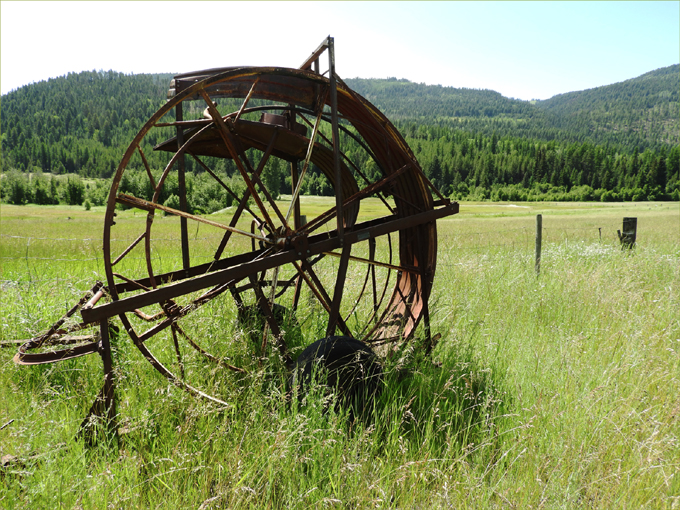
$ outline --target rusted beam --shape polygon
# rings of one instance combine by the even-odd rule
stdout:
[[[243,197],[240,201],[232,218],[229,226],[233,228],[237,223],[244,209],[250,211],[247,207],[247,202],[250,196],[250,189],[246,189]],[[224,249],[230,237],[231,234],[228,230],[223,237],[214,256],[215,261],[221,258]],[[263,156],[262,161],[266,162],[272,151],[278,136],[278,129],[276,129],[271,139]],[[264,168],[264,164],[261,163],[254,175],[258,177]],[[254,214],[253,216],[259,221],[260,221]]]
[[[329,46],[329,41],[332,39],[329,35],[310,56],[303,63],[299,68],[303,70],[310,69],[316,60],[316,67],[315,71],[318,72],[318,60],[321,55]]]
[[[319,128],[322,114],[321,111],[317,117],[310,139],[302,171],[299,176],[297,185],[292,194],[291,204],[286,215],[286,221],[288,222],[298,200],[302,182],[307,171],[313,151],[314,145]],[[341,193],[340,189],[337,193]]]
[[[185,163],[184,152],[181,152],[178,162],[178,182],[180,205],[181,212],[188,212],[188,208],[186,191],[185,172]],[[182,253],[183,267],[186,272],[190,267],[190,261],[187,218],[180,216],[181,245]],[[179,148],[184,144],[183,129],[181,126],[176,126],[176,133]],[[181,102],[176,105],[176,120],[180,121],[183,120],[183,110]],[[149,242],[147,238],[147,244]]]
[[[190,280],[177,282],[151,291],[99,306],[87,311],[82,311],[84,322],[89,323],[180,296],[233,280],[240,280],[252,274],[257,273],[325,252],[334,250],[340,247],[339,240],[336,236],[321,240],[328,235],[320,234],[318,242],[309,241],[307,253],[299,254],[293,249],[274,254],[266,258],[243,263],[229,268],[198,276]],[[403,218],[398,218],[363,229],[345,233],[345,242],[350,244],[433,221],[458,212],[458,204],[454,202],[448,206],[428,211]]]
[[[364,263],[373,266],[381,267],[394,270],[399,271],[409,272],[415,274],[420,274],[421,271],[417,268],[413,267],[399,266],[378,261],[354,256],[350,256],[348,260]],[[334,252],[325,252],[322,254],[329,256],[340,258],[341,254]]]
[[[342,191],[342,176],[340,164],[340,144],[338,124],[338,110],[337,87],[335,68],[334,39],[329,36],[327,40],[328,47],[329,67],[331,119],[331,125],[333,148],[333,161],[335,173],[335,188]],[[342,246],[344,238],[344,227],[343,212],[342,193],[336,192],[335,196],[336,200],[336,229]]]
[[[138,238],[134,241],[120,254],[111,262],[111,266],[113,267],[129,253],[138,243],[146,237],[147,233],[145,230]]]
[[[326,332],[327,337],[333,335],[340,316],[340,310],[345,284],[351,249],[352,245],[348,244],[343,246],[337,273],[334,289],[333,299]]]
[[[265,220],[273,232],[274,225],[265,207],[255,189],[253,184],[246,171],[239,157],[239,153],[236,148],[235,141],[225,122],[213,104],[211,99],[205,90],[201,88],[200,92],[205,102],[207,103],[209,112],[214,122],[218,129],[218,132],[237,166],[242,177]]]
[[[234,122],[237,122],[240,118],[250,99],[260,79],[260,77],[258,77],[253,83],[249,92],[243,102],[235,117],[234,118]]]
[[[317,298],[320,303],[329,314],[329,317],[332,312],[332,302],[328,293],[307,259],[301,259],[302,270],[301,274]],[[337,323],[339,328],[343,333],[344,335],[353,336],[342,317],[338,316]],[[296,268],[300,271],[300,267],[295,263]],[[310,285],[310,280],[314,284]]]
[[[172,208],[132,196],[124,194],[120,194],[117,198],[117,202],[133,207],[151,212],[155,210],[160,210],[187,219],[189,219],[218,228],[236,233],[262,241],[270,245],[271,240],[265,237],[245,231],[210,220]]]
[[[373,194],[378,192],[396,178],[406,171],[410,167],[410,163],[405,166],[375,183],[370,185],[356,193],[342,202],[343,209],[345,208],[354,202],[359,201]],[[336,215],[337,210],[337,206],[335,206],[326,211],[305,225],[304,230],[306,232],[310,232],[315,230],[328,221],[332,216]]]

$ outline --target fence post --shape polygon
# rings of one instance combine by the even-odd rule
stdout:
[[[626,248],[632,249],[635,245],[636,241],[637,225],[637,217],[623,217],[623,233],[617,229],[617,233],[622,246],[622,250]]]
[[[536,230],[535,253],[535,270],[537,275],[541,274],[540,273],[541,248],[542,238],[542,215],[538,214],[536,217]]]

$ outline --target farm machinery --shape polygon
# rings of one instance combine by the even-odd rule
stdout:
[[[104,385],[83,425],[98,417],[115,424],[116,409],[111,334],[120,328],[155,369],[176,386],[193,395],[223,405],[227,404],[211,382],[215,373],[244,371],[235,358],[225,355],[223,334],[206,332],[210,321],[233,308],[239,318],[254,312],[262,325],[257,341],[260,353],[270,348],[290,371],[296,364],[285,334],[289,321],[303,306],[318,311],[326,327],[320,336],[384,356],[412,338],[419,324],[424,323],[425,349],[431,349],[429,301],[437,258],[436,220],[458,213],[458,204],[441,195],[425,175],[410,148],[392,123],[372,104],[349,87],[335,73],[334,39],[329,37],[297,68],[267,67],[232,67],[179,74],[171,82],[166,103],[146,122],[127,149],[113,177],[106,207],[102,248],[106,282],[97,282],[85,296],[46,332],[23,343],[14,359],[19,365],[43,364],[98,353],[104,364]],[[229,221],[219,222],[189,208],[188,170],[206,173],[232,204]],[[306,213],[301,195],[311,177],[325,181],[333,190],[335,204],[321,212]],[[268,189],[266,169],[274,162],[290,176],[290,194],[278,199],[278,190]],[[130,192],[124,184],[131,173],[144,176],[146,194]],[[179,217],[175,235],[167,234],[168,215]],[[145,215],[146,222],[131,222],[123,211]],[[170,185],[177,190],[177,201],[166,200]],[[211,235],[197,237],[198,227]],[[112,322],[117,316],[122,328]]]

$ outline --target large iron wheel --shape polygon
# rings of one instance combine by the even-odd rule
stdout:
[[[326,336],[338,334],[353,337],[375,347],[410,339],[420,321],[428,317],[427,304],[437,259],[436,218],[457,212],[457,204],[432,198],[432,188],[412,153],[394,126],[372,105],[336,78],[332,80],[310,70],[252,67],[208,71],[176,76],[168,102],[144,125],[127,150],[115,174],[108,200],[104,233],[105,272],[112,301],[103,313],[118,314],[132,341],[157,370],[175,384],[195,394],[223,403],[213,386],[198,374],[202,365],[189,369],[191,355],[228,370],[241,371],[236,360],[224,354],[220,335],[196,339],[191,327],[232,307],[258,309],[265,322],[260,349],[274,345],[286,365],[293,366],[278,308],[294,311],[309,306],[327,316]],[[234,204],[230,222],[218,222],[187,210],[185,167],[189,159],[230,195]],[[322,175],[334,190],[337,205],[325,211],[304,209],[299,192],[312,174]],[[261,176],[264,169],[275,157],[291,171],[292,194],[288,201],[276,200]],[[115,218],[121,206],[145,212],[146,226],[133,232],[124,218]],[[232,161],[243,187],[233,190],[217,166],[220,161]],[[181,224],[169,242],[161,214],[179,215]],[[169,183],[178,182],[179,206],[165,203]],[[133,173],[145,175],[144,183],[124,192],[126,177]],[[360,163],[368,161],[375,171],[369,173]],[[166,159],[149,156],[151,148]],[[354,152],[343,151],[343,140]],[[376,218],[376,203],[384,210]],[[202,236],[189,235],[201,227]]]

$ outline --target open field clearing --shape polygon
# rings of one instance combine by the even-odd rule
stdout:
[[[244,330],[236,323],[234,303],[219,301],[189,321],[195,336],[221,343],[223,355],[247,370],[247,374],[214,374],[189,357],[186,371],[212,387],[230,404],[223,408],[196,399],[166,383],[123,333],[114,343],[119,422],[124,431],[118,448],[104,443],[89,449],[73,438],[102,384],[101,359],[91,355],[52,365],[17,366],[11,361],[16,349],[0,348],[0,508],[647,508],[680,509],[680,209],[677,203],[463,203],[460,214],[438,221],[439,254],[431,307],[433,332],[442,335],[431,359],[421,356],[421,334],[385,366],[384,388],[369,419],[351,424],[343,413],[323,412],[323,395],[312,392],[303,405],[284,403],[286,376],[274,354],[260,364]],[[103,208],[4,205],[0,208],[1,340],[27,339],[50,326],[104,274],[102,248]],[[165,269],[178,267],[179,220],[168,215],[155,221],[155,256]],[[298,349],[322,337],[325,313],[302,299],[293,335]],[[198,248],[191,256],[207,262],[222,234],[205,224],[189,228]],[[144,223],[146,216],[129,210],[117,215],[122,248]],[[629,216],[638,217],[637,248],[622,252],[616,232]],[[534,271],[535,214],[543,214],[543,244],[540,277]],[[302,214],[317,215],[331,207],[334,199],[304,196]],[[378,201],[360,214],[360,221],[383,214]],[[229,209],[208,218],[228,222]],[[173,352],[169,347],[164,354],[171,364]],[[333,260],[325,270],[333,274]]]

